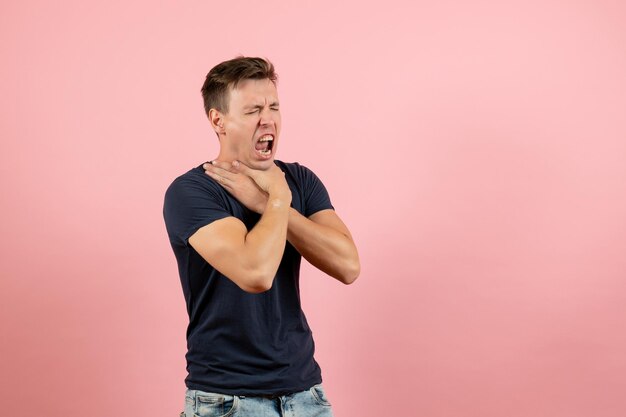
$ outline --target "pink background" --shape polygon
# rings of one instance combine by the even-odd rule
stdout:
[[[238,54],[266,56],[277,65],[283,120],[280,159],[311,166],[327,185],[338,212],[352,230],[362,257],[362,275],[353,286],[344,286],[306,264],[302,278],[304,306],[313,329],[325,385],[337,417],[404,416],[557,417],[626,416],[626,7],[619,1],[522,1],[306,2],[4,1],[0,7],[0,168],[1,172],[0,401],[2,415],[81,416],[177,416],[183,407],[186,314],[176,266],[162,219],[163,191],[176,176],[217,155],[218,143],[204,116],[199,90],[210,67]]]

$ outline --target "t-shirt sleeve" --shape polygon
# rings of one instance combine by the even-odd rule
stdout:
[[[304,214],[306,218],[319,211],[326,209],[334,209],[330,199],[328,191],[322,182],[315,173],[305,166],[301,165],[304,187],[304,195],[305,207]]]
[[[171,242],[187,246],[189,237],[193,235],[198,229],[214,221],[231,216],[218,193],[207,184],[192,179],[180,177],[173,182],[167,190],[165,194],[163,213],[166,226]]]

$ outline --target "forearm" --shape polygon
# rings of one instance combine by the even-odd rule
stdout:
[[[307,261],[322,271],[346,284],[350,284],[358,277],[360,270],[360,264],[357,250],[350,236],[327,226],[316,223],[303,216],[292,207],[289,211],[289,219],[287,233],[287,239]]]
[[[276,196],[270,196],[263,214],[257,223],[248,233],[245,238],[244,257],[248,262],[251,269],[257,273],[261,282],[260,285],[269,289],[270,288],[283,256],[287,234],[290,202],[286,197]]]

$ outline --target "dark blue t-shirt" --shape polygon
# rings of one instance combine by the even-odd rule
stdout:
[[[188,240],[198,229],[216,220],[231,216],[240,219],[249,230],[258,222],[260,215],[247,209],[204,172],[202,164],[175,179],[166,191],[163,212],[169,238],[176,258],[190,322],[187,329],[187,371],[186,386],[191,389],[235,395],[285,394],[304,390],[322,382],[320,367],[314,359],[314,340],[301,306],[299,286],[299,275],[301,256],[288,241],[271,290],[258,294],[247,293],[211,266],[189,245]],[[318,211],[333,208],[324,185],[311,170],[297,163],[275,162],[284,173],[292,194],[292,207],[307,217]]]

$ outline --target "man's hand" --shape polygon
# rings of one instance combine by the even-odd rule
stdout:
[[[278,194],[282,196],[288,195],[289,202],[291,199],[291,193],[286,181],[283,173],[278,166],[274,165],[268,170],[264,171],[252,169],[243,164],[236,161],[232,163],[215,161],[212,163],[205,163],[203,166],[205,173],[217,181],[234,197],[247,208],[262,215],[267,205],[270,193]]]

